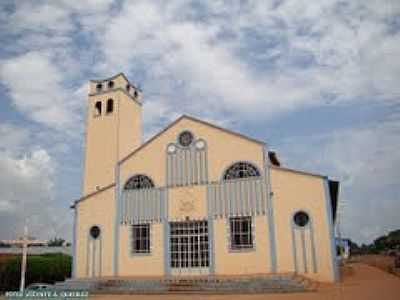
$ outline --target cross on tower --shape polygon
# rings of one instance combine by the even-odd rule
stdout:
[[[24,225],[24,235],[22,239],[18,240],[8,240],[2,241],[3,243],[11,245],[22,245],[22,255],[21,272],[20,291],[22,292],[24,291],[25,283],[25,275],[26,271],[27,259],[28,246],[31,245],[47,244],[48,242],[46,241],[33,239],[29,239],[28,232],[28,227]]]

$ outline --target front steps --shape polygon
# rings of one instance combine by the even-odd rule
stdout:
[[[291,275],[271,275],[269,276],[239,277],[208,277],[204,278],[182,277],[168,277],[156,279],[138,279],[120,278],[98,279],[69,279],[63,282],[57,282],[54,289],[61,290],[87,290],[92,293],[111,294],[229,294],[268,293],[281,293],[304,292],[311,290],[298,278]]]

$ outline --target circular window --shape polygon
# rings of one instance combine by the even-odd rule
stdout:
[[[110,89],[114,87],[114,83],[115,82],[111,81],[108,83],[108,88],[110,88]]]
[[[170,144],[169,146],[168,144],[167,151],[169,154],[172,154],[176,152],[176,146],[172,144]]]
[[[97,239],[100,235],[100,228],[97,226],[92,226],[90,229],[90,235],[93,239]]]
[[[195,143],[195,147],[199,150],[200,150],[204,149],[206,145],[204,141],[203,140],[199,140]]]
[[[294,221],[297,226],[302,227],[306,226],[309,222],[309,215],[306,213],[302,211],[298,211],[294,216]]]
[[[179,144],[184,147],[188,147],[193,141],[194,138],[193,137],[192,133],[188,131],[185,131],[181,133],[178,138]]]

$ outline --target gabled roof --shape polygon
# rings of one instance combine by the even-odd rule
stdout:
[[[264,147],[265,143],[265,142],[250,137],[237,132],[232,131],[216,125],[197,118],[187,115],[183,115],[171,123],[166,127],[153,136],[148,140],[125,157],[119,161],[119,165],[123,163],[137,152],[141,150],[141,149],[145,147],[162,134],[182,120],[186,119],[217,129],[227,133],[230,134],[234,135],[258,144]]]

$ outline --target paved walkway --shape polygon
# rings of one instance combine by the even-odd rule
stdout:
[[[355,263],[346,268],[341,283],[335,284],[322,284],[317,287],[317,292],[285,294],[267,294],[245,295],[101,295],[91,297],[90,299],[99,300],[113,299],[130,300],[140,299],[149,300],[182,300],[186,299],[193,300],[198,300],[202,299],[211,300],[297,300],[400,300],[400,278],[365,264]]]

